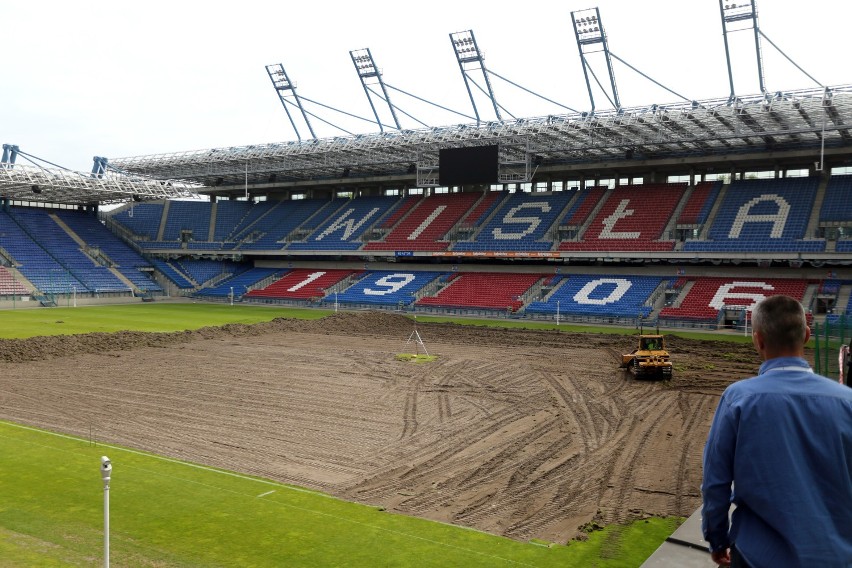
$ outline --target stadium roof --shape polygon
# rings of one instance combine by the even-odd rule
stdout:
[[[770,152],[777,156],[786,151],[848,149],[852,152],[852,85],[773,93],[728,99],[717,99],[604,111],[518,119],[351,136],[172,153],[114,159],[110,165],[126,171],[155,178],[177,179],[214,188],[221,185],[240,186],[246,183],[295,183],[348,178],[347,184],[357,180],[402,176],[412,179],[415,168],[437,167],[439,148],[501,144],[501,162],[524,162],[575,170],[577,166],[629,159],[643,160],[684,159],[713,156],[745,160],[748,156]]]
[[[501,182],[530,181],[531,165],[548,172],[592,170],[604,164],[615,163],[624,169],[675,160],[680,166],[717,160],[726,163],[746,162],[759,154],[781,160],[786,155],[815,157],[822,150],[852,158],[852,85],[825,88],[764,94],[730,100],[718,99],[613,110],[518,119],[300,141],[212,149],[114,159],[105,173],[96,175],[55,168],[15,164],[0,165],[0,196],[13,200],[84,205],[118,203],[136,199],[169,199],[198,197],[198,192],[262,184],[267,188],[284,187],[402,181],[414,183],[422,171],[437,171],[440,148],[500,144],[501,163],[520,165],[514,169],[501,167]]]
[[[132,199],[166,199],[198,197],[195,187],[187,183],[151,179],[109,172],[98,175],[89,174],[57,168],[45,168],[33,165],[13,164],[1,164],[0,169],[0,196],[12,200],[83,205],[101,204],[126,202]]]

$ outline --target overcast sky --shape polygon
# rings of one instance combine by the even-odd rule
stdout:
[[[94,154],[114,158],[297,139],[264,67],[282,62],[300,95],[360,116],[373,117],[348,51],[369,48],[387,84],[471,116],[473,112],[448,34],[472,29],[490,71],[580,112],[591,109],[571,23],[571,13],[598,6],[612,52],[687,99],[727,98],[729,87],[718,1],[714,0],[626,0],[505,2],[501,0],[357,1],[193,1],[95,2],[0,0],[3,45],[0,90],[0,143],[17,144],[24,151],[70,168],[89,171]],[[852,2],[845,0],[762,0],[758,5],[760,29],[790,57],[824,85],[850,84],[848,29],[852,16]],[[618,61],[613,62],[622,106],[641,106],[682,100],[647,81]],[[569,112],[492,77],[496,99],[515,117],[530,117]],[[767,88],[772,91],[818,87],[763,40],[762,44]],[[752,31],[731,34],[732,53],[737,62],[734,79],[738,96],[759,92]],[[430,126],[466,123],[470,120],[429,106],[391,90],[391,102]],[[377,125],[359,122],[309,104],[318,115],[353,132],[377,132]],[[589,59],[599,79],[606,81],[606,67],[599,53]],[[345,135],[312,118],[318,137]],[[484,99],[476,98],[482,119],[494,119],[493,111]],[[611,108],[601,93],[595,92],[597,110]],[[400,114],[402,128],[420,128],[419,124]]]

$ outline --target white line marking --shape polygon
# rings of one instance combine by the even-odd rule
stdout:
[[[275,493],[275,490],[271,490],[271,491],[266,492],[259,495],[256,497],[260,498],[264,497],[273,493]]]

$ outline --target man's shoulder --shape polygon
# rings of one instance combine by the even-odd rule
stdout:
[[[816,377],[821,380],[815,381],[815,386],[823,394],[836,397],[847,401],[852,402],[852,388],[846,385],[838,383],[836,381],[820,375],[816,375]]]
[[[740,380],[728,386],[723,393],[723,398],[730,403],[752,396],[765,395],[793,395],[806,396],[813,395],[826,396],[852,402],[852,389],[833,380],[809,371],[789,373],[768,373]]]

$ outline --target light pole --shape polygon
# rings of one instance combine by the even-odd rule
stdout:
[[[112,467],[110,459],[106,456],[102,456],[100,469],[104,487],[104,567],[109,568],[109,490]]]

